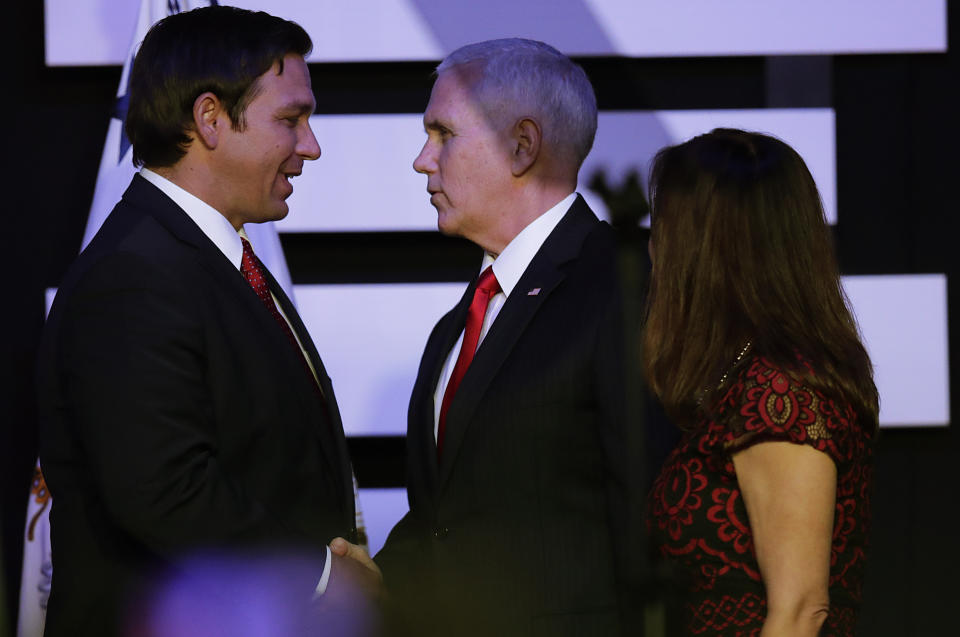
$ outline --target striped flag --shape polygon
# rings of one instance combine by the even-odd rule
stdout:
[[[20,594],[18,628],[17,633],[18,637],[41,637],[43,632],[46,606],[49,593],[52,571],[49,526],[49,496],[38,462],[35,468],[28,504]]]
[[[128,103],[129,76],[133,60],[141,42],[152,25],[164,17],[203,6],[219,5],[218,0],[141,0],[139,14],[122,73],[99,167],[95,190],[80,250],[87,246],[122,195],[136,172],[131,144],[124,131],[124,124]],[[48,513],[50,500],[38,461],[30,495],[26,522],[17,637],[42,637],[53,566],[51,556]],[[245,230],[258,256],[294,303],[293,287],[277,232],[272,222],[246,225]],[[357,525],[361,538],[365,538],[363,519],[354,478]],[[48,308],[53,295],[48,293]]]

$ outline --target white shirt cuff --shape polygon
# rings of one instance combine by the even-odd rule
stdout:
[[[322,574],[318,583],[315,589],[314,600],[324,594],[328,586],[330,577],[332,562],[332,555],[329,547],[326,547],[326,558]]]

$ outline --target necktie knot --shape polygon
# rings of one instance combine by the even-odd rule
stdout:
[[[240,240],[243,248],[241,266],[241,272],[251,285],[256,289],[259,282],[265,283],[263,276],[250,242],[241,236]]]
[[[481,291],[486,294],[488,298],[492,297],[501,291],[501,287],[492,269],[492,266],[488,266],[481,274],[478,279],[477,292]]]

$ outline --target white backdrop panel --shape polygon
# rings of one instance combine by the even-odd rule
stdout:
[[[295,180],[293,193],[288,200],[291,213],[276,226],[280,232],[314,231],[334,232],[351,231],[436,230],[436,214],[429,202],[425,177],[414,172],[412,162],[425,140],[421,115],[389,115],[313,115],[310,121],[321,148],[321,159],[304,164],[302,175]]]
[[[299,285],[294,287],[298,310],[318,349],[332,381],[347,435],[401,435],[406,433],[407,406],[423,350],[430,332],[437,320],[458,302],[466,286],[462,283],[420,284]]]
[[[612,40],[618,53],[635,57],[681,56],[819,54],[946,51],[946,0],[805,0],[801,3],[794,0],[686,0],[679,2],[675,0],[584,0]]]
[[[294,193],[289,200],[291,214],[276,225],[281,232],[315,231],[319,232],[415,230],[436,230],[436,216],[426,193],[426,177],[413,172],[412,163],[425,139],[421,115],[315,115],[310,119],[324,155],[316,162],[305,165],[303,175],[295,181]],[[829,222],[836,223],[836,178],[835,117],[832,108],[801,109],[750,109],[600,112],[595,146],[582,168],[580,190],[599,214],[604,216],[604,204],[588,192],[586,185],[595,171],[604,168],[612,184],[619,184],[628,172],[637,171],[645,183],[649,161],[662,146],[677,143],[722,125],[771,133],[795,147],[806,162],[820,190]]]
[[[441,59],[444,54],[443,48],[414,2],[402,0],[228,0],[220,3],[255,10],[263,10],[299,23],[309,34],[315,44],[308,60],[313,62],[332,61],[426,60]]]
[[[645,188],[650,161],[662,147],[679,143],[718,127],[730,127],[771,134],[790,144],[801,156],[807,164],[820,192],[828,222],[835,225],[837,217],[836,180],[835,115],[831,108],[768,109],[677,110],[600,112],[597,135],[593,149],[585,161],[580,173],[581,184],[580,191],[584,192],[592,174],[602,167],[616,184],[618,174],[622,176],[633,170],[638,171]],[[589,203],[602,211],[602,204],[591,198]]]
[[[880,421],[882,425],[897,426],[947,425],[950,413],[949,384],[947,291],[947,277],[943,274],[923,275],[844,276],[844,286],[856,314],[865,345],[874,364],[875,379],[880,395]]]
[[[359,489],[360,500],[368,537],[368,544],[371,555],[375,555],[382,547],[390,531],[409,509],[406,491],[404,488],[385,488],[381,489]]]
[[[462,283],[429,284],[301,285],[294,287],[299,309],[333,380],[347,435],[404,435],[406,431],[407,405],[425,341],[436,320],[456,303],[466,286]],[[946,276],[922,275],[846,276],[843,280],[876,370],[876,380],[881,398],[881,424],[887,426],[949,424],[949,381],[947,351]]]
[[[684,0],[488,0],[484,3],[444,0],[232,0],[221,3],[267,11],[301,23],[316,43],[310,61],[437,60],[461,44],[496,37],[521,36],[544,40],[573,55],[684,56],[931,52],[946,51],[946,0],[735,0]],[[88,65],[121,64],[127,52],[139,2],[135,0],[45,0],[46,59],[49,65]]]

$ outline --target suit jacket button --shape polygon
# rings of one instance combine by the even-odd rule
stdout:
[[[445,527],[437,527],[434,531],[434,535],[435,539],[440,540],[445,539],[449,532],[449,529]]]

